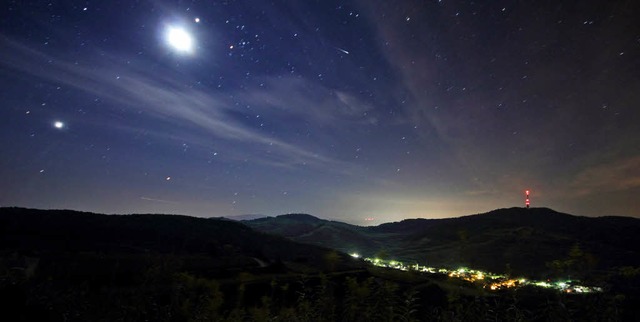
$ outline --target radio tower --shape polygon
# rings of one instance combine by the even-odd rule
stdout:
[[[530,207],[529,190],[526,190],[525,193],[526,197],[525,201],[525,205],[527,209]]]

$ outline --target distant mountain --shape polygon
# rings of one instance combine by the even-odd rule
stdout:
[[[224,216],[220,218],[222,218],[236,221],[251,220],[268,217],[266,215],[254,214],[244,214],[246,215],[242,215]]]
[[[495,210],[487,213],[449,219],[412,219],[370,227],[361,227],[334,221],[327,221],[307,215],[289,215],[245,221],[247,225],[261,231],[286,237],[296,241],[333,248],[345,252],[357,252],[369,257],[380,256],[434,266],[470,266],[497,272],[507,271],[534,276],[549,274],[576,274],[588,270],[606,269],[611,267],[640,265],[640,219],[625,217],[582,217],[561,213],[545,208],[511,208]]]
[[[356,226],[336,221],[331,221],[325,220],[306,214],[288,214],[275,217],[270,217],[247,221],[242,222],[255,229],[268,233],[283,236],[299,242],[311,244],[322,245],[350,253],[358,251],[369,251],[369,254],[376,251],[383,245],[377,241],[378,234],[373,234],[364,227]]]

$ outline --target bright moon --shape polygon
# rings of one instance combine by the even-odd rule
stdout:
[[[64,127],[64,123],[60,121],[55,121],[54,124],[53,124],[56,129],[62,129]]]
[[[180,52],[190,53],[193,49],[193,39],[191,35],[183,28],[177,27],[168,27],[166,35],[166,40],[170,46]]]

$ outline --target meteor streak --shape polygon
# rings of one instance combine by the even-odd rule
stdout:
[[[346,54],[349,54],[349,51],[343,49],[338,47],[336,47],[334,48]]]

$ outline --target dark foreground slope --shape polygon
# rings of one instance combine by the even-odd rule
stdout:
[[[590,271],[619,267],[640,265],[640,220],[626,217],[603,217],[595,218],[574,216],[557,212],[546,208],[511,208],[496,210],[488,213],[448,219],[413,219],[371,227],[360,227],[332,221],[327,221],[306,215],[289,215],[246,221],[247,225],[261,231],[278,234],[297,241],[334,248],[346,252],[357,252],[369,257],[380,256],[434,266],[468,266],[498,272],[509,272],[539,277],[551,275],[580,275]]]
[[[17,252],[27,254],[56,254],[92,252],[98,254],[146,254],[186,256],[206,256],[214,267],[219,267],[221,271],[264,266],[275,261],[300,263],[310,267],[323,268],[322,258],[331,250],[322,247],[299,244],[283,238],[258,232],[242,224],[227,220],[199,218],[175,215],[106,215],[60,210],[41,210],[14,208],[0,208],[0,250]],[[337,260],[337,264],[342,265],[343,261]]]
[[[239,305],[250,307],[259,304],[261,297],[270,294],[270,288],[280,288],[278,282],[288,286],[284,296],[286,300],[299,290],[295,285],[300,278],[307,277],[311,279],[321,273],[336,274],[347,271],[364,272],[365,264],[327,248],[297,243],[281,237],[265,234],[233,221],[172,215],[104,215],[71,211],[0,208],[0,300],[4,316],[16,315],[16,320],[193,320],[203,316],[214,318],[229,314]]]

